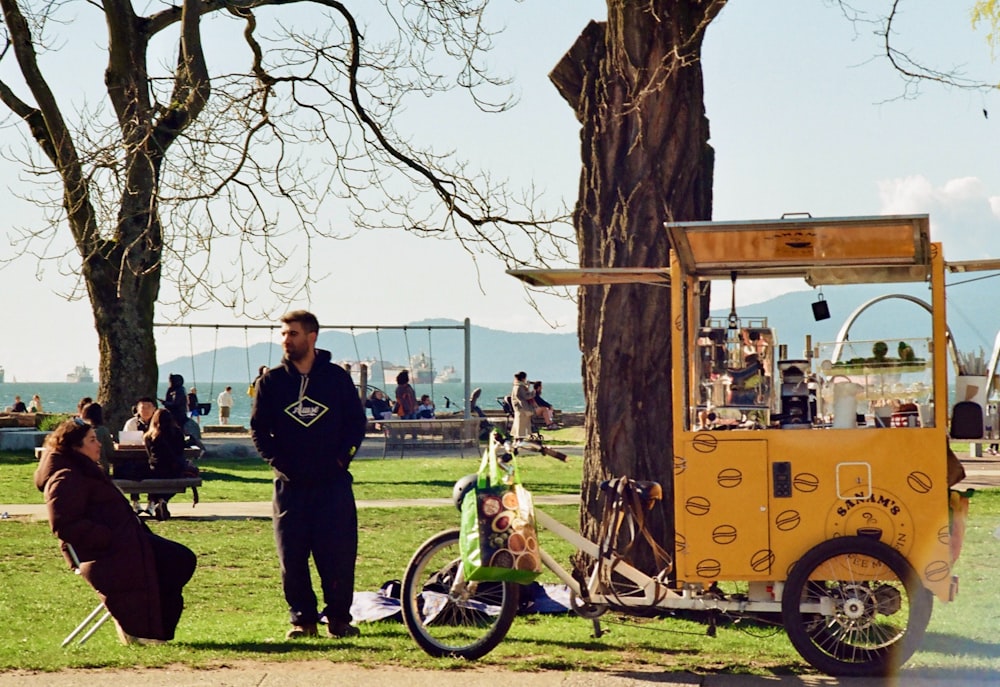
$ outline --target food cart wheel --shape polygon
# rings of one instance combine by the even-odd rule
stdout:
[[[921,643],[931,613],[932,598],[907,560],[897,551],[875,539],[858,536],[848,536],[825,541],[807,552],[792,568],[782,593],[782,622],[793,645],[806,661],[819,670],[832,676],[869,676],[886,675],[905,662]]]

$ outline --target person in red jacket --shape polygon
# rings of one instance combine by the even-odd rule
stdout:
[[[79,572],[95,590],[114,619],[122,642],[173,639],[184,607],[182,590],[194,573],[197,561],[195,554],[185,546],[152,533],[133,511],[130,503],[100,466],[100,443],[92,426],[79,417],[59,424],[46,440],[42,457],[34,475],[35,486],[44,493],[50,525],[69,563],[75,565],[68,549],[71,545],[79,561]]]

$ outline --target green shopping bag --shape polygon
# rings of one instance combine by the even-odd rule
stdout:
[[[473,581],[496,581],[529,583],[542,572],[531,495],[519,482],[514,459],[503,468],[499,466],[496,453],[499,442],[492,439],[480,466],[476,488],[463,499],[460,535],[460,545],[465,579]]]

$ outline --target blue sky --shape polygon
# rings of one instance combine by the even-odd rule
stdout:
[[[716,155],[715,220],[772,218],[787,212],[810,212],[813,216],[930,213],[934,240],[944,241],[947,258],[1000,257],[1000,138],[995,134],[1000,111],[996,95],[924,84],[917,97],[903,98],[904,84],[877,55],[880,45],[868,26],[851,24],[825,0],[732,0],[708,32],[704,56],[706,103]],[[579,128],[572,113],[548,82],[547,75],[590,18],[603,18],[606,4],[592,0],[494,1],[496,23],[509,27],[498,40],[491,64],[512,76],[520,104],[506,115],[485,117],[454,105],[413,109],[401,128],[511,180],[514,186],[542,187],[552,208],[575,201],[579,171]],[[495,260],[479,255],[477,270],[465,253],[446,243],[378,232],[315,249],[335,278],[317,286],[311,307],[325,324],[400,324],[432,317],[469,318],[477,325],[509,330],[548,331],[546,323],[529,305],[524,293]],[[22,260],[0,271],[8,333],[0,343],[0,365],[19,380],[60,381],[76,364],[96,365],[99,356],[88,302],[65,303],[59,296],[73,285],[48,266],[38,282],[34,262]],[[971,31],[966,3],[906,0],[899,28],[900,45],[933,66],[961,68],[969,77],[1000,80],[983,33]],[[33,208],[13,194],[23,190],[10,163],[0,158],[0,180],[10,188],[4,213],[10,222],[31,223]],[[574,331],[577,311],[572,303],[544,296],[539,302],[546,319]],[[188,352],[188,331],[159,334],[159,358],[166,360]],[[766,287],[741,289],[740,302],[757,302],[788,286],[769,282]],[[241,323],[223,311],[207,311],[187,318],[200,323]],[[194,349],[208,349],[215,341],[200,333]],[[243,345],[240,330],[220,345]],[[0,146],[12,139],[10,130],[0,130]]]

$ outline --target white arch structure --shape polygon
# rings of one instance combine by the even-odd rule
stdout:
[[[839,361],[844,341],[849,341],[848,336],[850,328],[861,313],[873,305],[883,300],[894,299],[907,300],[924,308],[931,315],[933,311],[930,304],[920,298],[906,294],[884,294],[873,298],[858,306],[844,322],[836,338],[836,343],[831,356],[831,362]],[[948,351],[953,364],[957,371],[958,367],[958,356],[950,326],[946,325]],[[996,346],[992,357],[996,358]],[[997,362],[993,362],[994,368]],[[997,339],[1000,341],[1000,334]]]

